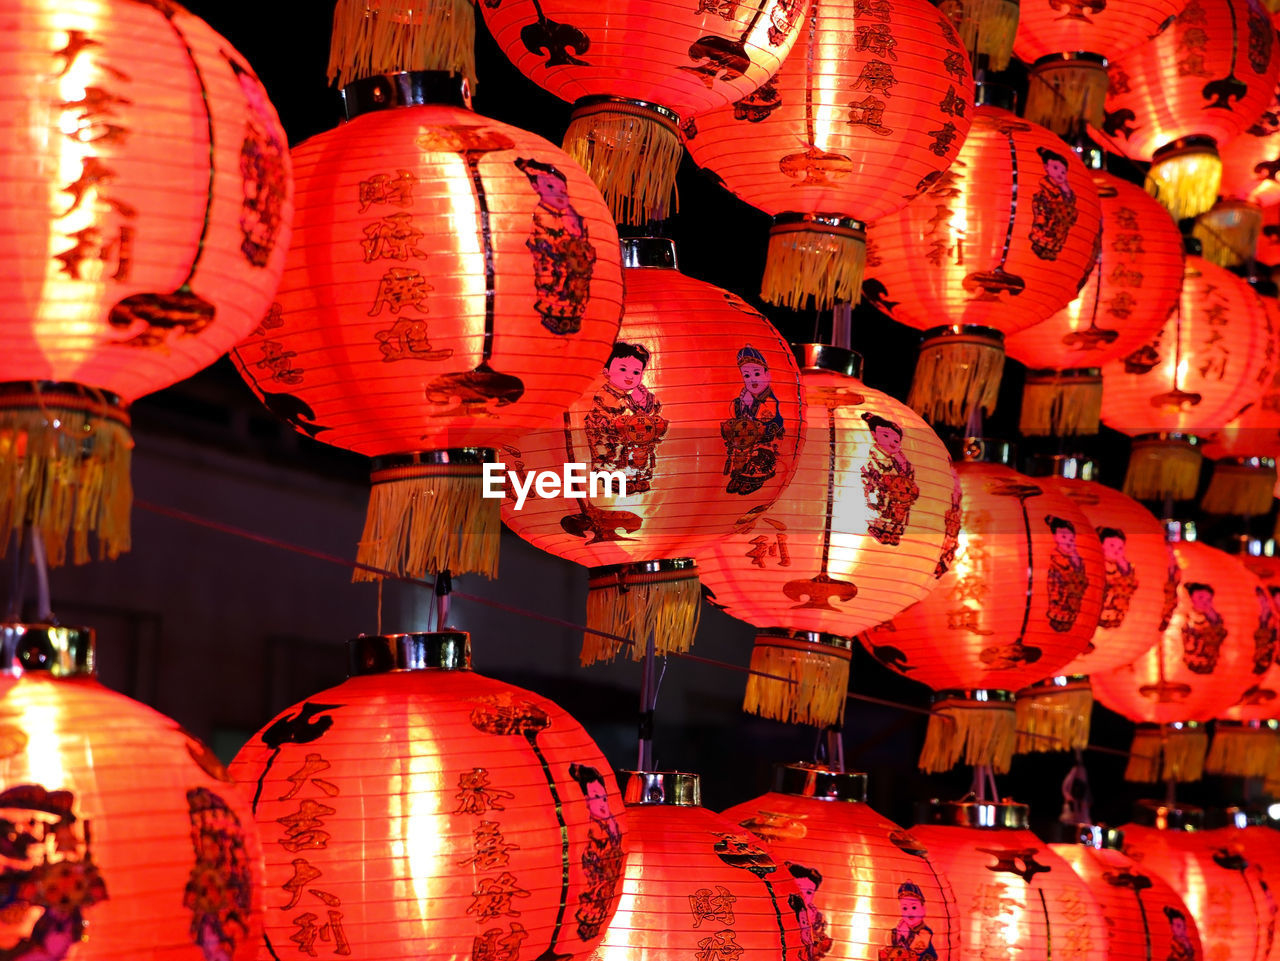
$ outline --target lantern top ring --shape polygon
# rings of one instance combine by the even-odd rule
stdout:
[[[600,581],[616,582],[624,586],[629,578],[656,577],[663,580],[665,576],[677,575],[684,577],[696,576],[697,565],[694,558],[668,558],[594,567],[588,569],[588,577],[593,587]]]
[[[678,261],[674,241],[661,237],[646,236],[620,239],[620,247],[623,266],[627,268],[644,268],[677,269]]]
[[[953,438],[948,438],[947,447],[954,461],[969,463],[989,463],[1012,467],[1016,458],[1016,447],[1013,443],[991,438],[973,437]],[[992,691],[980,693],[1000,694],[1008,692]],[[1000,698],[990,698],[996,700]]]
[[[370,112],[410,106],[441,105],[472,109],[470,88],[467,79],[463,76],[445,71],[406,71],[396,73],[375,75],[357,80],[342,87],[340,91],[345,119],[349,121]]]
[[[1135,803],[1133,820],[1137,824],[1162,830],[1195,831],[1204,829],[1204,811],[1200,808],[1188,805],[1177,806],[1163,802],[1152,800],[1140,800]]]
[[[926,329],[921,335],[921,350],[944,343],[950,344],[969,343],[984,346],[992,346],[1003,349],[1005,335],[997,329],[981,325],[969,324],[949,324]]]
[[[866,223],[840,214],[830,213],[800,212],[789,211],[775,215],[772,222],[771,233],[820,228],[825,228],[830,232],[844,233],[857,239],[865,239]]]
[[[40,672],[56,677],[89,676],[94,675],[95,643],[94,633],[90,628],[68,627],[47,623],[0,622],[0,671],[10,676],[19,676],[28,672]]]
[[[929,823],[948,826],[1000,830],[1027,830],[1029,826],[1029,806],[1008,800],[995,802],[977,801],[943,801],[935,799],[929,802],[927,815]]]
[[[791,343],[791,349],[801,370],[818,370],[835,372],[858,380],[862,379],[864,366],[863,357],[858,353],[849,349],[820,343]]]
[[[48,381],[19,381],[0,383],[0,409],[47,409],[56,417],[59,411],[73,410],[85,412],[129,426],[130,418],[127,405],[116,394],[86,387],[77,383]]]
[[[1078,823],[1071,828],[1074,842],[1083,845],[1099,850],[1109,850],[1122,851],[1124,843],[1124,834],[1121,830],[1104,826],[1085,823]]]
[[[630,806],[654,806],[661,805],[685,807],[701,807],[700,775],[682,772],[620,771],[620,777],[624,779],[623,789],[624,803]]]
[[[839,801],[865,803],[867,798],[867,777],[866,773],[837,771],[820,764],[800,763],[775,765],[774,792],[824,801]]]
[[[1264,471],[1276,470],[1276,462],[1274,458],[1262,456],[1241,456],[1237,457],[1223,457],[1214,461],[1216,467],[1223,466]]]
[[[398,672],[434,670],[471,670],[470,634],[459,631],[439,631],[402,634],[380,635],[365,635],[348,641],[348,670],[351,677]]]
[[[1094,461],[1080,454],[1047,454],[1040,453],[1029,456],[1023,472],[1032,477],[1057,477],[1066,479],[1092,481],[1097,479],[1098,471]]]
[[[1038,693],[1049,692],[1058,692],[1086,688],[1090,685],[1089,676],[1081,674],[1073,675],[1060,675],[1047,678],[1028,686],[1024,691],[1033,691]]]
[[[1075,51],[1073,52],[1056,52],[1038,58],[1032,65],[1033,70],[1052,65],[1067,63],[1080,63],[1105,68],[1109,67],[1109,61],[1104,55],[1086,51]]]
[[[399,470],[405,468],[422,467],[471,466],[480,467],[485,463],[496,459],[496,450],[484,448],[452,448],[381,456],[373,458],[371,475],[374,482],[379,481],[379,472]]]
[[[604,111],[627,113],[635,115],[655,117],[674,131],[678,132],[681,119],[678,113],[668,107],[655,103],[636,99],[606,95],[594,95],[580,98],[573,105],[573,116],[578,117]]]

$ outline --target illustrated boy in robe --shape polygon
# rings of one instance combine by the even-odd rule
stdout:
[[[926,914],[924,896],[918,885],[908,879],[897,888],[901,919],[890,932],[889,945],[879,949],[878,961],[937,961],[937,952],[932,943],[932,930],[924,922]]]
[[[1054,261],[1067,241],[1070,231],[1078,219],[1076,196],[1068,180],[1068,160],[1061,154],[1043,146],[1036,149],[1046,169],[1032,198],[1033,224],[1029,235],[1033,254],[1044,260]]]
[[[1160,621],[1156,630],[1163,632],[1169,625],[1178,601],[1178,590],[1181,580],[1181,571],[1178,565],[1176,557],[1170,545],[1166,544],[1167,563],[1166,580],[1163,586],[1163,595]]]
[[[1088,587],[1088,579],[1083,560],[1077,548],[1074,525],[1070,521],[1048,514],[1044,519],[1052,534],[1055,542],[1055,550],[1050,556],[1050,564],[1048,574],[1048,610],[1047,615],[1050,626],[1057,632],[1071,631],[1078,617],[1083,597]]]
[[[617,884],[621,876],[623,863],[622,832],[609,803],[607,786],[600,772],[592,766],[574,763],[569,766],[569,774],[578,784],[584,795],[591,822],[588,828],[587,844],[581,857],[581,863],[589,888],[578,895],[579,906],[575,915],[579,939],[586,941],[596,937],[610,916]]]
[[[1167,961],[1197,961],[1193,943],[1188,933],[1186,916],[1183,912],[1166,904],[1163,911],[1170,924],[1171,942]]]
[[[626,490],[629,495],[647,492],[651,487],[656,464],[656,450],[670,423],[660,416],[661,402],[641,382],[650,357],[650,351],[642,345],[616,341],[604,368],[605,382],[594,395],[592,409],[585,417],[585,429],[594,470],[622,471],[626,479]]]
[[[1214,607],[1215,590],[1210,585],[1203,583],[1190,583],[1185,586],[1191,605],[1191,609],[1182,627],[1183,661],[1188,670],[1198,674],[1211,674],[1215,670],[1221,647],[1227,636],[1228,631],[1221,616]]]
[[[744,386],[732,403],[732,417],[721,423],[721,431],[726,447],[726,459],[723,473],[729,477],[725,491],[744,495],[756,492],[777,473],[777,440],[785,431],[778,400],[771,387],[771,376],[763,354],[748,344],[737,352],[737,362]]]
[[[869,508],[878,515],[868,523],[868,533],[882,545],[898,546],[909,520],[911,508],[920,495],[913,466],[902,451],[903,430],[897,423],[870,412],[863,412],[862,417],[874,437],[874,444],[861,471],[862,481]]]
[[[826,919],[815,904],[814,897],[823,880],[821,873],[813,868],[793,862],[784,862],[800,891],[800,895],[792,894],[788,896],[788,904],[794,913],[800,928],[802,944],[797,953],[796,961],[819,961],[829,953],[833,943],[826,933]]]
[[[1127,538],[1121,529],[1100,526],[1097,530],[1103,550],[1105,566],[1105,577],[1103,603],[1099,624],[1099,628],[1110,629],[1119,628],[1123,623],[1139,584],[1136,570],[1126,556]]]
[[[1259,608],[1258,622],[1254,632],[1253,671],[1254,675],[1264,674],[1269,668],[1276,653],[1277,641],[1277,626],[1270,596],[1262,586],[1255,586],[1255,595]]]
[[[953,471],[953,490],[949,507],[944,515],[944,536],[941,553],[934,571],[934,579],[940,578],[949,570],[957,552],[963,515],[962,506],[962,492],[958,475]]]
[[[513,162],[527,176],[540,201],[533,214],[533,227],[526,244],[533,257],[536,298],[534,308],[542,317],[543,326],[554,334],[571,334],[579,331],[590,298],[590,284],[597,255],[589,239],[586,223],[571,204],[565,176],[554,166],[532,159],[520,158]]]

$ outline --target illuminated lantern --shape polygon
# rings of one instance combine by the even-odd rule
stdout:
[[[14,961],[71,957],[83,961],[127,958],[250,961],[258,956],[262,930],[262,851],[247,799],[210,750],[165,715],[101,686],[94,675],[93,632],[44,624],[0,623],[0,656],[4,672],[0,690],[0,814],[8,832],[1,857],[6,885],[5,910],[0,919],[0,952]]]
[[[595,185],[561,150],[531,133],[476,115],[465,107],[460,82],[451,81],[455,105],[427,102],[451,82],[441,74],[399,74],[357,82],[343,90],[349,121],[294,148],[299,198],[294,239],[277,302],[233,356],[242,375],[270,410],[313,438],[374,458],[369,510],[357,557],[361,563],[415,577],[434,571],[496,573],[500,517],[498,500],[482,498],[482,463],[497,461],[494,449],[531,429],[554,423],[589,383],[616,334],[623,295],[616,229]],[[357,570],[357,580],[377,579],[377,572]]]
[[[1184,540],[1179,526],[1171,522],[1172,552],[1178,568],[1176,602],[1165,629],[1154,646],[1131,663],[1108,672],[1096,672],[1091,676],[1095,699],[1138,725],[1125,778],[1137,781],[1168,780],[1191,781],[1200,779],[1208,739],[1197,723],[1187,727],[1187,722],[1206,722],[1237,701],[1253,683],[1254,632],[1259,623],[1258,580],[1239,561],[1224,552],[1195,541]]]
[[[1183,239],[1165,210],[1140,188],[1098,169],[1091,174],[1099,195],[1103,217],[1102,240],[1095,266],[1075,299],[1046,320],[1006,338],[1006,353],[1029,368],[1020,413],[1020,431],[1025,435],[1097,434],[1102,402],[1101,363],[1124,356],[1151,340],[1177,304],[1184,270]]]
[[[1243,132],[1271,102],[1280,68],[1273,29],[1265,10],[1256,0],[1193,0],[1152,39],[1110,62],[1109,87],[1102,129],[1110,146],[1133,160],[1153,161],[1146,183],[1147,188],[1178,220],[1207,211],[1218,197],[1222,167],[1218,149]]]
[[[794,681],[749,675],[744,708],[762,716],[825,727],[843,718],[854,635],[894,616],[933,590],[955,483],[946,448],[924,421],[904,404],[861,383],[861,358],[855,353],[823,345],[796,345],[805,395],[806,438],[798,454],[796,472],[779,501],[697,555],[700,577],[717,607],[759,628],[751,660],[752,670]]]
[[[1224,839],[1203,830],[1203,811],[1197,808],[1144,801],[1136,805],[1134,822],[1121,827],[1125,836],[1124,852],[1144,870],[1163,877],[1181,898],[1198,927],[1205,958],[1228,958],[1240,961],[1264,961],[1270,953],[1276,906],[1256,866]]]
[[[253,811],[266,847],[267,886],[276,894],[264,911],[265,937],[284,958],[301,958],[317,929],[327,929],[331,944],[353,955],[397,959],[469,956],[483,947],[519,945],[531,957],[590,951],[598,944],[615,908],[623,868],[625,818],[612,773],[594,742],[572,717],[544,697],[471,672],[469,635],[448,631],[429,634],[363,636],[349,643],[350,679],[282,712],[238,752],[230,771],[253,795]]]
[[[1280,203],[1280,185],[1275,178],[1280,169],[1280,86],[1273,92],[1270,106],[1242,133],[1220,150],[1223,169],[1220,191],[1223,197],[1251,203],[1266,208]]]
[[[492,35],[517,68],[541,87],[573,104],[574,109],[563,146],[594,177],[619,222],[636,224],[665,219],[682,151],[679,130],[697,116],[754,94],[777,72],[799,35],[807,5],[799,0],[766,0],[757,4],[677,2],[673,0],[647,0],[641,3],[585,3],[580,0],[486,0],[479,6]]]
[[[908,402],[928,420],[963,427],[975,405],[993,411],[1003,360],[1002,337],[1039,323],[1069,305],[1096,261],[1101,220],[1098,192],[1088,171],[1066,144],[1045,129],[1022,120],[1006,110],[984,104],[975,108],[971,131],[955,162],[924,192],[899,211],[877,220],[868,229],[867,279],[863,294],[895,320],[926,331]],[[991,87],[979,87],[983,97],[992,94]]]
[[[1107,923],[1107,961],[1144,961],[1148,958],[1167,958],[1173,961],[1193,961],[1204,958],[1195,917],[1175,890],[1154,870],[1145,868],[1123,852],[1124,834],[1118,830],[1082,825],[1078,829],[1078,844],[1050,844],[1050,849],[1065,860],[1090,889],[1099,904]]]
[[[1280,832],[1268,826],[1268,816],[1260,810],[1250,810],[1238,807],[1228,807],[1224,810],[1210,812],[1226,822],[1220,826],[1206,831],[1200,836],[1216,849],[1225,848],[1228,855],[1242,856],[1250,862],[1246,873],[1250,879],[1266,883],[1259,886],[1271,896],[1264,895],[1262,915],[1266,923],[1265,938],[1269,954],[1274,948],[1277,905],[1269,889],[1280,875]]]
[[[1106,921],[1089,885],[1075,874],[1068,863],[1028,829],[1028,806],[1007,801],[996,802],[931,802],[927,823],[912,828],[911,834],[929,851],[932,862],[951,881],[959,908],[961,939],[971,952],[997,954],[1015,961],[1044,959],[1064,950],[1082,961],[1108,960]]]
[[[866,776],[802,764],[777,766],[774,791],[725,810],[722,816],[764,839],[797,879],[803,894],[811,897],[815,953],[805,956],[833,961],[865,961],[929,957],[930,948],[938,961],[961,958],[957,904],[946,876],[931,863],[928,850],[908,832],[881,816],[866,805]]]
[[[338,0],[335,10],[328,73],[330,83],[338,82],[344,85],[369,76],[402,70],[443,71],[464,75],[472,87],[476,86],[474,5],[468,0],[433,0],[429,4],[411,0]]]
[[[1191,234],[1201,242],[1204,257],[1211,262],[1226,268],[1236,267],[1253,260],[1262,227],[1262,210],[1258,205],[1244,200],[1229,199],[1217,201],[1212,208],[1196,217]]]
[[[51,564],[63,562],[69,532],[76,564],[90,560],[89,533],[96,534],[99,557],[114,558],[130,547],[129,405],[137,398],[190,376],[233,347],[261,318],[278,283],[289,238],[292,187],[286,138],[265,91],[245,60],[209,26],[174,3],[88,1],[74,4],[21,0],[6,8],[4,70],[11,79],[3,108],[5,176],[0,192],[6,308],[0,315],[0,556],[12,532],[30,523],[42,535]]]
[[[972,120],[973,80],[966,56],[949,21],[925,0],[898,0],[882,7],[855,0],[812,0],[801,42],[776,77],[750,97],[699,118],[685,140],[693,160],[713,173],[733,194],[774,217],[761,295],[768,302],[798,309],[811,301],[818,309],[860,300],[866,224],[896,210],[939,177],[959,153]]]
[[[616,343],[591,387],[569,409],[561,428],[529,434],[507,451],[527,486],[536,470],[563,473],[565,463],[584,463],[591,471],[612,473],[626,484],[592,484],[583,496],[520,497],[509,487],[502,514],[507,526],[537,548],[589,568],[587,627],[632,639],[631,654],[639,659],[651,634],[659,652],[686,651],[693,640],[702,600],[694,554],[715,539],[756,524],[758,535],[775,530],[761,520],[793,475],[803,434],[800,374],[791,350],[765,318],[732,293],[679,273],[671,241],[645,238],[626,241],[626,314]],[[588,632],[581,655],[584,665],[615,657],[622,642]]]
[[[920,765],[928,772],[947,771],[963,758],[967,765],[992,765],[998,774],[1008,770],[1015,744],[1014,692],[1059,670],[1085,651],[1096,628],[1102,606],[1104,579],[1103,550],[1088,518],[1051,480],[1033,480],[1000,463],[978,460],[1008,460],[1009,446],[971,439],[963,463],[957,463],[962,521],[954,560],[931,594],[891,620],[860,636],[863,643],[880,663],[935,690],[934,703]]]
[[[1092,697],[1089,675],[1129,664],[1156,644],[1173,610],[1168,598],[1177,594],[1176,568],[1170,569],[1170,552],[1163,525],[1142,505],[1113,489],[1090,479],[1093,464],[1065,458],[1056,460],[1059,472],[1075,475],[1054,477],[1050,482],[1077,505],[1099,537],[1104,559],[1104,588],[1101,612],[1096,629],[1086,650],[1053,677],[1018,694],[1018,752],[1082,749],[1089,743]]]
[[[1188,499],[1194,496],[1200,469],[1200,454],[1185,435],[1211,432],[1228,423],[1261,393],[1260,377],[1270,368],[1271,321],[1255,293],[1241,279],[1199,257],[1199,243],[1190,238],[1180,305],[1152,339],[1124,357],[1103,366],[1104,396],[1103,423],[1134,438],[1124,489],[1128,495],[1145,500]]]
[[[628,854],[616,913],[597,952],[601,961],[664,961],[675,958],[739,959],[743,961],[822,956],[805,953],[820,933],[813,889],[793,865],[732,821],[702,807],[698,775],[669,772],[625,772],[624,793],[628,819]]]

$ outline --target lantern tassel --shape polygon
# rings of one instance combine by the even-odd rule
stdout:
[[[925,773],[942,773],[950,770],[962,760],[969,766],[988,765],[999,775],[1009,772],[1016,742],[1016,725],[1014,704],[1005,702],[976,702],[965,698],[939,695],[935,700],[918,766]]]
[[[1151,783],[1159,781],[1193,782],[1203,777],[1209,735],[1199,725],[1190,725],[1177,728],[1154,725],[1140,725],[1136,731],[1130,750],[1130,757],[1124,777],[1127,781]]]
[[[375,471],[364,530],[359,544],[357,562],[410,577],[420,577],[432,572],[477,573],[492,579],[497,573],[501,525],[500,500],[483,498],[481,466],[475,464],[420,464]],[[381,580],[378,572],[357,568],[352,580],[361,582]]]
[[[1161,501],[1170,498],[1176,501],[1193,499],[1198,485],[1202,456],[1186,439],[1172,437],[1136,438],[1132,445],[1123,492],[1134,499]]]
[[[1214,463],[1211,481],[1201,502],[1201,509],[1207,514],[1253,517],[1265,515],[1270,511],[1277,477],[1274,466],[1256,466],[1224,458]]]
[[[701,607],[701,588],[695,567],[691,560],[659,563],[659,570],[652,570],[648,563],[591,569],[587,605],[587,628],[629,638],[632,660],[642,659],[648,636],[654,636],[657,654],[683,653],[689,650],[696,634]],[[615,659],[623,643],[588,631],[585,636],[579,662],[584,666]]]
[[[945,0],[939,6],[952,22],[972,60],[978,54],[988,56],[990,69],[996,72],[1006,70],[1011,59],[1019,17],[1019,0]]]
[[[683,149],[676,124],[673,119],[645,105],[610,98],[603,102],[582,104],[575,109],[564,137],[563,148],[594,180],[619,224],[639,225],[667,218]]]
[[[132,501],[130,470],[132,446],[128,414],[99,395],[28,390],[28,385],[12,385],[15,389],[0,395],[0,556],[5,555],[10,532],[30,523],[42,538],[49,566],[61,566],[66,560],[68,535],[71,534],[73,564],[83,564],[91,560],[89,533],[96,535],[99,559],[114,559],[130,548],[130,516]]]
[[[1225,200],[1215,204],[1212,209],[1196,218],[1191,234],[1201,241],[1202,257],[1217,265],[1226,268],[1236,267],[1250,260],[1255,256],[1263,225],[1263,215],[1260,206],[1237,200]]]
[[[1210,143],[1177,143],[1156,153],[1144,184],[1146,191],[1163,205],[1176,221],[1196,216],[1211,209],[1218,195],[1222,176],[1222,163],[1215,146]]]
[[[826,727],[842,723],[849,681],[852,646],[848,639],[822,634],[765,631],[757,635],[750,662],[752,674],[748,677],[743,706],[745,712],[789,723]]]
[[[930,422],[961,428],[967,424],[973,411],[979,407],[988,415],[995,409],[1005,358],[1002,341],[998,332],[990,331],[990,335],[965,332],[960,334],[926,335],[920,349],[907,403]]]
[[[1041,436],[1069,436],[1098,434],[1101,415],[1103,391],[1100,373],[1094,369],[1084,374],[1074,371],[1043,371],[1029,372],[1024,386],[1020,416],[1020,430],[1024,435]]]
[[[1204,765],[1204,772],[1214,775],[1249,778],[1263,777],[1280,767],[1280,733],[1267,726],[1231,724],[1218,721]]]
[[[346,84],[370,76],[404,71],[437,70],[464,75],[473,88],[476,82],[475,59],[475,16],[473,0],[338,0],[334,15],[328,72],[328,82]]]
[[[1077,133],[1084,133],[1082,122],[1101,130],[1104,120],[1104,103],[1108,87],[1108,73],[1103,63],[1081,59],[1059,60],[1037,64],[1030,71],[1027,99],[1024,116],[1028,121],[1039,124],[1064,137]]]
[[[1088,678],[1071,678],[1065,686],[1038,685],[1019,693],[1016,703],[1017,749],[1018,754],[1078,750],[1084,749],[1089,743],[1093,697]]]
[[[762,279],[761,298],[769,303],[795,310],[809,306],[818,310],[832,309],[837,303],[856,305],[860,300],[865,261],[865,234],[861,227],[831,226],[809,222],[801,223],[777,222],[770,231],[766,264]]]

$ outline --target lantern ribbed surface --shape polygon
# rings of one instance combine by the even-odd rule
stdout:
[[[1257,823],[1258,818],[1249,816],[1238,810],[1227,809],[1228,816],[1241,817],[1246,823],[1242,827],[1233,823],[1203,832],[1200,836],[1217,850],[1225,849],[1228,856],[1241,855],[1250,863],[1245,875],[1265,891],[1262,902],[1259,907],[1264,926],[1264,937],[1269,956],[1275,951],[1275,932],[1278,909],[1273,890],[1280,876],[1280,833],[1275,828]]]
[[[611,769],[583,727],[554,703],[531,692],[461,669],[428,668],[359,675],[282,712],[238,752],[230,771],[250,793],[266,851],[267,885],[275,892],[265,911],[265,936],[280,961],[301,959],[315,949],[386,961],[435,955],[481,957],[486,950],[517,950],[531,957],[556,950],[588,953],[599,941],[614,910],[623,860],[625,816]]]

